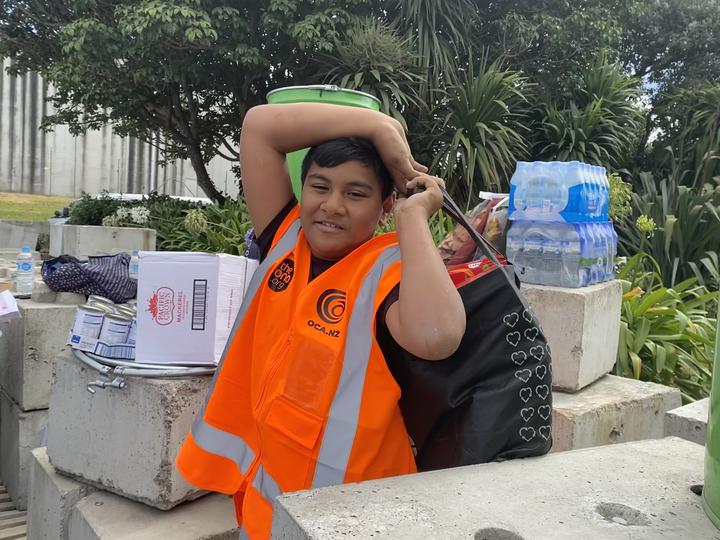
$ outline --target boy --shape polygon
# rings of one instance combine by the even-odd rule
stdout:
[[[398,346],[428,361],[445,358],[457,349],[465,328],[465,311],[432,240],[426,220],[442,205],[441,180],[425,174],[426,169],[413,160],[402,128],[395,120],[371,110],[323,104],[286,104],[255,107],[246,114],[240,144],[243,190],[262,255],[260,266],[247,293],[209,397],[179,455],[178,468],[191,483],[205,489],[233,494],[243,538],[270,538],[273,499],[284,492],[415,472],[413,453],[398,406],[400,392],[385,363],[385,354]],[[286,153],[312,146],[303,165],[303,187],[300,204],[294,200],[285,161]],[[396,233],[373,237],[377,224],[395,206]],[[426,189],[396,203],[392,184],[401,192],[421,187]]]

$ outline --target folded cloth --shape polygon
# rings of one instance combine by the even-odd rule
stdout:
[[[72,256],[64,255],[44,262],[42,269],[42,279],[52,291],[59,292],[70,292],[103,296],[117,303],[123,303],[135,297],[137,292],[137,280],[129,278],[129,265],[131,257],[128,253],[121,253],[111,256],[91,256],[87,262],[83,262]]]

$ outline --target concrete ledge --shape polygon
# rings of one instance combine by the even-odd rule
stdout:
[[[61,252],[82,259],[87,259],[88,256],[114,254],[121,252],[126,252],[130,253],[134,250],[152,251],[156,250],[156,233],[155,229],[72,225],[64,224],[61,229],[61,246],[50,246],[53,252]]]
[[[69,348],[66,344],[68,334],[72,326],[76,311],[76,305],[62,305],[54,303],[40,303],[29,300],[17,300],[18,305],[22,318],[9,321],[3,328],[3,334],[0,338],[0,385],[15,402],[25,411],[44,409],[48,409],[52,371],[52,364],[56,356]]]
[[[300,492],[279,497],[275,504],[272,538],[288,540],[352,538],[356,540],[386,538],[396,540],[435,539],[539,540],[612,539],[654,540],[659,538],[697,540],[720,540],[720,534],[704,513],[698,496],[691,492],[689,486],[703,482],[704,448],[676,437],[580,450],[541,457],[453,469]]]
[[[96,492],[78,502],[71,514],[68,528],[70,540],[156,540],[160,539],[185,540],[237,540],[239,529],[236,522],[232,498],[221,494],[213,494],[164,512],[105,492]]]
[[[30,470],[30,485],[28,498],[27,533],[28,540],[68,540],[68,522],[71,511],[76,503],[95,489],[87,485],[59,475],[50,464],[45,447],[33,449]]]
[[[98,487],[161,509],[168,509],[186,500],[197,498],[201,494],[183,479],[175,466],[176,455],[207,395],[212,377],[165,379],[126,377],[127,385],[124,389],[98,389],[94,394],[87,391],[87,384],[100,378],[98,372],[86,367],[69,352],[56,359],[50,406],[47,453],[54,467],[62,473]]]
[[[676,436],[702,445],[706,444],[707,429],[709,406],[709,397],[669,411],[665,415],[665,436]]]
[[[537,316],[551,349],[553,374],[553,388],[564,391],[575,392],[597,380],[611,371],[615,363],[619,337],[622,288],[619,282],[612,281],[581,288],[566,288],[524,284],[521,289]]]
[[[25,510],[27,506],[27,499],[32,456],[31,451],[40,445],[43,430],[47,424],[48,410],[39,410],[27,412],[22,411],[4,392],[0,392],[0,474],[9,494],[18,510]]]
[[[553,443],[552,452],[563,451],[615,443],[660,438],[664,436],[664,414],[682,404],[680,390],[657,384],[608,375],[590,386],[575,394],[553,392]]]

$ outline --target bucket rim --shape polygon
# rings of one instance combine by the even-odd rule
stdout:
[[[325,85],[320,84],[318,85],[304,85],[288,86],[275,89],[267,93],[266,99],[272,95],[283,91],[296,90],[314,90],[332,92],[343,92],[350,93],[368,98],[374,101],[381,106],[381,101],[376,97],[371,94],[357,90],[343,88],[336,85],[329,84]]]

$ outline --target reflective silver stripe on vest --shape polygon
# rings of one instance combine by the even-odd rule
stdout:
[[[250,540],[250,538],[245,529],[244,526],[241,525],[240,527],[239,540]]]
[[[386,268],[400,259],[400,251],[396,245],[383,251],[363,281],[358,296],[355,301],[348,327],[342,371],[329,414],[315,471],[312,487],[315,488],[343,483],[357,428],[362,396],[374,333],[373,328],[375,316],[374,303],[378,284]]]
[[[267,473],[262,465],[260,465],[255,476],[252,487],[258,491],[271,505],[275,498],[279,496],[282,493],[280,488],[276,481]]]
[[[299,219],[293,222],[264,260],[259,266],[252,277],[232,329],[203,406],[196,418],[192,428],[192,435],[195,442],[198,446],[207,452],[228,458],[236,463],[242,474],[246,473],[248,468],[255,458],[255,453],[239,436],[225,432],[205,422],[204,418],[206,406],[214,388],[229,349],[235,337],[237,331],[250,305],[254,299],[264,280],[267,271],[278,262],[280,258],[294,248],[300,228],[300,223]]]

